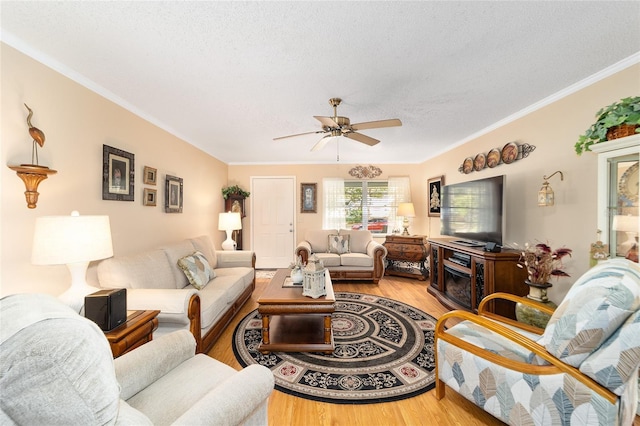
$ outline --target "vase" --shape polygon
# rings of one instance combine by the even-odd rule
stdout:
[[[544,329],[546,326],[551,316],[531,306],[517,302],[516,307],[516,319],[520,322],[538,327]],[[529,293],[526,297],[539,303],[541,303],[555,309],[558,306],[548,299],[547,294],[547,289],[553,285],[549,283],[533,283],[526,279],[525,282],[529,287]]]
[[[293,268],[290,275],[293,283],[299,284],[303,282],[303,274],[302,269],[298,268]]]

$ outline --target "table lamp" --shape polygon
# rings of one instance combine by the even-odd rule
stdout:
[[[77,211],[73,211],[70,216],[48,216],[36,218],[32,254],[32,263],[38,265],[51,265],[66,264],[71,276],[71,287],[58,297],[59,299],[79,313],[84,305],[84,296],[101,289],[86,284],[86,272],[90,261],[99,260],[113,256],[113,252],[109,216],[80,216]]]
[[[400,203],[397,210],[397,216],[401,216],[404,217],[403,222],[403,226],[404,230],[402,235],[410,235],[408,231],[409,221],[409,217],[415,217],[415,212],[414,208],[413,203]]]
[[[627,239],[631,242],[631,246],[625,255],[626,258],[635,262],[638,262],[638,249],[637,245],[638,241],[639,225],[640,224],[638,216],[628,215],[614,215],[612,225],[612,230],[619,232],[625,232],[627,235]]]
[[[232,238],[232,233],[234,230],[238,230],[242,229],[241,217],[239,212],[229,212],[225,213],[219,213],[219,219],[218,230],[226,231],[226,240],[222,244],[222,250],[236,250],[236,242]]]

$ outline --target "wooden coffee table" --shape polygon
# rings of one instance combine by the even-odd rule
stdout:
[[[263,353],[267,353],[271,351],[294,352],[322,352],[331,353],[335,349],[331,324],[331,317],[335,309],[335,298],[329,274],[325,272],[325,282],[327,294],[316,299],[302,295],[302,285],[293,287],[285,286],[285,282],[290,273],[290,269],[279,269],[258,300],[258,311],[262,316],[262,341],[258,349]]]

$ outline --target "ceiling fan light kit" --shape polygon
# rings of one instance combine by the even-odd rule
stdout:
[[[325,133],[327,134],[311,148],[311,151],[317,151],[323,148],[331,138],[342,136],[373,147],[381,141],[357,132],[361,130],[378,128],[402,126],[401,120],[395,119],[380,120],[353,124],[352,126],[349,117],[338,116],[337,108],[343,100],[340,98],[331,98],[328,103],[333,107],[334,111],[333,117],[319,116],[313,116],[322,124],[322,130],[302,133],[274,138],[274,140],[278,140],[310,134]]]

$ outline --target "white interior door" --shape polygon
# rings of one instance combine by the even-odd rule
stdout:
[[[256,255],[256,268],[262,269],[281,268],[287,268],[294,258],[295,240],[295,177],[251,177],[251,210],[253,251]]]

